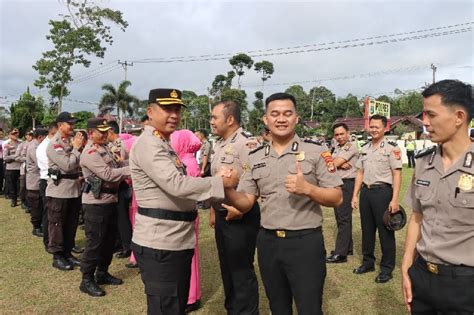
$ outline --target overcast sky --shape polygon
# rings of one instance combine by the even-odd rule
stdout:
[[[285,89],[294,82],[301,82],[306,91],[316,85],[323,85],[342,97],[350,93],[360,96],[392,92],[395,88],[407,90],[421,87],[432,79],[431,62],[437,66],[436,79],[453,78],[473,83],[474,32],[472,32],[474,9],[473,1],[307,1],[303,2],[289,1],[112,1],[101,1],[103,6],[122,11],[129,25],[125,33],[113,27],[114,45],[108,48],[104,60],[95,60],[89,69],[75,66],[73,73],[78,82],[70,86],[71,94],[64,103],[64,110],[73,111],[85,110],[96,111],[97,105],[77,102],[82,101],[97,103],[103,93],[101,86],[105,83],[117,84],[124,79],[124,69],[114,66],[118,60],[136,61],[128,71],[128,78],[132,83],[129,92],[145,100],[151,88],[166,87],[190,90],[203,95],[217,74],[224,74],[231,69],[227,60],[168,63],[137,63],[141,59],[207,55],[262,50],[272,53],[280,51],[294,51],[299,49],[274,50],[280,48],[313,45],[304,49],[333,48],[327,50],[255,57],[255,61],[268,60],[274,64],[275,73],[266,84],[265,95]],[[45,38],[49,30],[48,20],[55,19],[66,10],[61,1],[42,1],[0,0],[1,49],[0,54],[0,105],[13,101],[29,86],[35,94],[47,97],[47,92],[32,87],[37,74],[32,67],[43,51],[52,48]],[[241,83],[249,96],[259,89],[261,82],[258,75],[252,69],[243,78]],[[344,45],[328,43],[423,30],[441,28],[436,30],[375,39],[349,42],[360,46],[337,49],[333,47]],[[464,32],[443,36],[433,36],[434,33],[458,31],[463,28]],[[369,44],[389,39],[400,39],[387,44]],[[111,71],[80,82],[79,75],[84,79],[89,74],[99,74]],[[428,39],[413,39],[413,35],[429,35]],[[349,79],[335,79],[348,76],[355,76]],[[101,71],[90,72],[100,66]],[[372,76],[359,76],[370,72]],[[391,73],[383,73],[389,70],[398,70]],[[465,25],[453,27],[456,23]]]

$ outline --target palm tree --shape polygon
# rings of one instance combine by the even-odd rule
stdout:
[[[117,115],[119,118],[119,125],[120,131],[122,130],[123,114],[126,111],[129,115],[133,115],[133,108],[132,104],[137,104],[141,101],[136,97],[130,94],[125,90],[132,85],[130,81],[125,80],[121,82],[117,89],[113,85],[109,84],[104,84],[101,89],[107,91],[101,98],[99,105],[99,109],[100,115],[104,115],[110,112],[115,109],[117,110]]]

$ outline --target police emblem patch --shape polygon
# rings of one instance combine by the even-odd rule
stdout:
[[[328,170],[328,171],[332,173],[336,171],[336,167],[335,167],[333,159],[331,153],[328,151],[323,151],[325,152],[321,153],[321,157],[325,160],[326,166]]]
[[[304,160],[305,160],[305,152],[303,151],[301,151],[297,153],[296,156],[296,160],[300,162]]]
[[[459,179],[458,182],[458,187],[460,190],[467,191],[471,190],[473,187],[473,176],[471,175],[466,174],[462,174]]]

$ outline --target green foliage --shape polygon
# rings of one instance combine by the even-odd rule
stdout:
[[[50,20],[51,29],[49,34],[45,37],[52,42],[54,49],[42,53],[42,58],[37,61],[33,67],[38,72],[39,77],[33,84],[40,88],[47,88],[51,96],[58,98],[59,102],[58,107],[58,111],[62,110],[62,98],[70,93],[66,85],[72,81],[71,72],[71,68],[77,64],[88,68],[91,62],[87,58],[90,54],[103,59],[106,49],[105,44],[111,45],[113,41],[110,31],[111,27],[106,24],[106,22],[117,25],[124,31],[128,24],[123,18],[121,11],[116,11],[106,8],[102,8],[86,0],[68,0],[66,3],[69,15],[63,16],[63,20],[58,21]]]
[[[249,112],[249,120],[247,130],[253,134],[254,135],[258,135],[262,132],[264,128],[264,124],[262,118],[264,114],[264,110],[263,93],[259,91],[258,90],[255,94],[256,99],[253,103],[254,108]]]
[[[423,97],[420,92],[413,91],[406,94],[402,95],[395,99],[392,104],[393,109],[391,115],[410,115],[417,114],[423,111]]]
[[[75,125],[75,129],[87,129],[87,123],[88,119],[92,118],[95,116],[94,113],[87,111],[81,111],[73,113],[73,116],[78,120]]]
[[[128,113],[130,116],[133,115],[134,109],[132,105],[139,106],[141,101],[136,97],[132,95],[127,92],[127,88],[132,85],[130,81],[122,81],[119,85],[117,89],[113,85],[109,84],[104,84],[101,89],[107,92],[102,95],[98,108],[100,115],[104,115],[110,113],[114,108],[117,112],[117,116],[120,116],[120,113]]]
[[[198,95],[194,92],[184,90],[182,97],[183,101],[187,107],[182,113],[181,123],[180,128],[188,129],[192,130],[205,129],[210,129],[209,120],[210,120],[209,101],[209,97],[206,95]]]
[[[263,61],[255,63],[255,67],[254,68],[256,72],[261,74],[262,86],[262,90],[264,85],[264,84],[271,76],[274,72],[274,68],[273,63],[263,60]]]
[[[40,97],[35,97],[31,95],[28,88],[26,92],[22,95],[18,101],[14,103],[10,106],[10,110],[11,126],[19,129],[21,135],[24,135],[27,131],[32,129],[35,126],[43,119],[44,103],[43,99]]]
[[[250,69],[253,65],[254,62],[251,57],[243,53],[233,56],[230,60],[229,58],[229,62],[238,78],[238,88],[240,91],[241,85],[241,78],[244,74],[245,72],[244,68]]]

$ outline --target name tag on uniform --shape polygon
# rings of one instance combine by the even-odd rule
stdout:
[[[257,163],[259,164],[255,164],[252,169],[253,170],[267,166],[266,165],[266,163]]]
[[[416,185],[429,187],[430,185],[430,181],[422,180],[417,180],[416,183]]]

